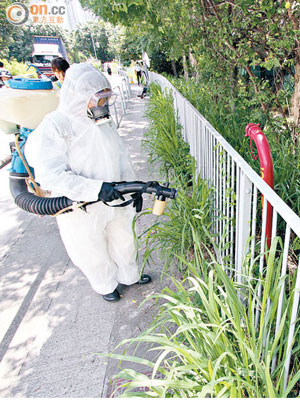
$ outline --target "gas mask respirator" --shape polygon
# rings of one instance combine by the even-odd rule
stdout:
[[[93,95],[89,101],[87,113],[88,117],[96,121],[100,119],[107,118],[111,117],[110,116],[110,108],[115,102],[116,98],[116,94],[111,91],[113,90],[109,89],[105,89],[103,90],[98,92]]]

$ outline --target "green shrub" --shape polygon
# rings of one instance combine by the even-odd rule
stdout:
[[[37,77],[36,72],[36,70],[32,67],[31,66],[28,70],[28,66],[26,63],[22,63],[15,60],[5,61],[4,59],[3,64],[4,62],[4,67],[10,71],[13,76],[21,75],[34,74],[34,77]]]
[[[177,256],[190,259],[194,257],[192,228],[196,229],[205,242],[205,230],[210,228],[211,224],[210,202],[212,189],[208,189],[207,183],[201,180],[196,171],[195,162],[189,151],[189,145],[182,140],[181,128],[177,121],[174,111],[172,94],[167,92],[162,93],[160,86],[156,84],[151,84],[151,95],[147,110],[147,115],[150,121],[150,128],[146,133],[143,143],[149,154],[149,163],[158,167],[162,176],[178,189],[178,195],[176,201],[169,202],[164,218],[160,218],[140,236],[141,245],[144,249],[144,263],[152,261],[152,252],[159,253],[160,258],[164,260],[164,270],[171,269],[174,263],[180,271],[183,264]]]
[[[176,200],[168,202],[167,208],[163,217],[158,217],[153,225],[150,226],[139,238],[139,247],[144,249],[144,259],[143,263],[148,263],[153,264],[153,253],[159,256],[159,259],[164,260],[163,270],[171,273],[174,266],[182,272],[191,273],[186,267],[183,260],[192,260],[195,256],[193,231],[197,231],[198,237],[201,237],[202,242],[206,244],[206,233],[210,228],[212,224],[211,207],[211,189],[208,189],[206,182],[197,177],[194,170],[190,186],[183,185],[179,183],[177,187],[178,193]],[[144,214],[142,214],[137,218],[142,218]]]
[[[192,171],[192,158],[189,153],[189,145],[183,141],[181,133],[181,128],[174,114],[173,100],[171,93],[162,93],[160,86],[156,84],[151,84],[151,95],[147,110],[147,116],[150,121],[150,127],[145,134],[145,138],[143,144],[148,152],[149,156],[148,162],[158,167],[164,178],[170,181],[179,180],[183,183],[187,183],[191,177]]]
[[[248,266],[244,266],[243,284],[239,284],[228,277],[223,266],[218,262],[219,256],[208,248],[204,254],[202,241],[198,240],[194,231],[196,258],[192,261],[184,261],[193,275],[187,278],[185,282],[173,281],[176,289],[165,288],[161,294],[154,296],[161,302],[159,314],[154,324],[137,338],[125,340],[120,345],[129,344],[133,346],[143,343],[152,343],[151,351],[159,351],[155,363],[143,358],[112,353],[110,356],[122,360],[129,360],[148,367],[151,373],[140,373],[131,369],[125,369],[117,375],[126,382],[121,386],[126,389],[121,397],[132,397],[136,396],[153,398],[180,397],[184,398],[225,397],[243,398],[296,397],[299,391],[300,372],[299,367],[299,331],[294,332],[295,341],[287,387],[284,390],[284,365],[294,289],[284,294],[284,305],[278,332],[274,332],[279,295],[283,282],[280,273],[282,257],[276,257],[276,251],[283,251],[280,237],[273,240],[269,255],[266,276],[258,280],[254,280],[251,275],[245,275]],[[263,298],[258,297],[258,289],[261,284],[263,288]],[[276,367],[272,369],[272,360],[275,355],[278,361]],[[255,312],[259,312],[258,324],[256,328]],[[141,387],[147,388],[142,392],[134,392]],[[206,271],[204,279],[198,271]],[[292,287],[294,287],[296,274],[294,274]]]

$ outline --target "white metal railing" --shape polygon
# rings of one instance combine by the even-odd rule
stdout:
[[[131,95],[129,78],[127,73],[123,70],[121,75],[119,70],[119,75],[108,75],[106,72],[105,75],[107,77],[111,84],[113,91],[116,93],[117,97],[116,101],[112,109],[113,113],[112,117],[115,121],[117,127],[119,127],[122,117],[126,112]]]
[[[226,243],[230,243],[230,247],[225,246],[225,250],[221,250],[221,255],[232,271],[232,278],[242,283],[244,259],[246,254],[251,256],[251,265],[255,264],[255,259],[259,258],[259,277],[263,278],[266,274],[265,263],[265,242],[267,211],[267,201],[273,206],[272,241],[280,230],[283,241],[283,259],[281,273],[281,280],[282,284],[277,312],[277,319],[274,337],[278,331],[284,304],[284,295],[287,284],[288,261],[291,253],[292,240],[296,237],[300,238],[300,219],[216,130],[175,88],[166,78],[151,72],[150,77],[150,82],[157,82],[164,89],[170,89],[173,95],[174,103],[182,129],[183,138],[190,146],[190,151],[197,163],[197,170],[214,190],[214,208],[216,243],[222,248]],[[294,259],[296,278],[291,317],[289,323],[288,343],[284,361],[285,365],[284,387],[286,387],[288,376],[295,332],[299,327],[300,265],[300,257]],[[255,318],[258,325],[260,312],[257,307]],[[262,298],[263,287],[260,283],[258,295]],[[274,370],[277,361],[275,356],[272,362],[272,370]],[[261,208],[261,199],[263,195],[263,204]]]
[[[127,93],[128,98],[132,97],[131,96],[131,91],[130,80],[127,72],[123,70],[119,70],[118,73],[123,79],[123,83],[125,90]]]

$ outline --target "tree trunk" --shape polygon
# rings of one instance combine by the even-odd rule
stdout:
[[[198,73],[197,68],[198,64],[197,61],[191,51],[191,49],[189,49],[189,61],[192,68],[192,75],[197,81],[198,77]]]
[[[186,56],[184,53],[182,57],[183,61],[184,77],[185,81],[187,82],[189,77],[187,63]]]
[[[292,105],[291,111],[293,118],[294,127],[293,138],[294,142],[298,141],[300,138],[300,64],[299,62],[295,64],[295,83],[294,92],[291,101],[291,107]]]
[[[173,60],[172,58],[171,63],[173,74],[176,78],[178,76],[176,66],[174,59]]]

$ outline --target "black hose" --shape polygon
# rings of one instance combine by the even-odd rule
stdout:
[[[13,197],[17,206],[26,211],[32,213],[39,215],[54,215],[60,211],[72,205],[73,201],[64,196],[60,197],[55,197],[49,198],[36,196],[35,194],[28,192],[27,185],[24,177],[10,176],[10,190]]]

